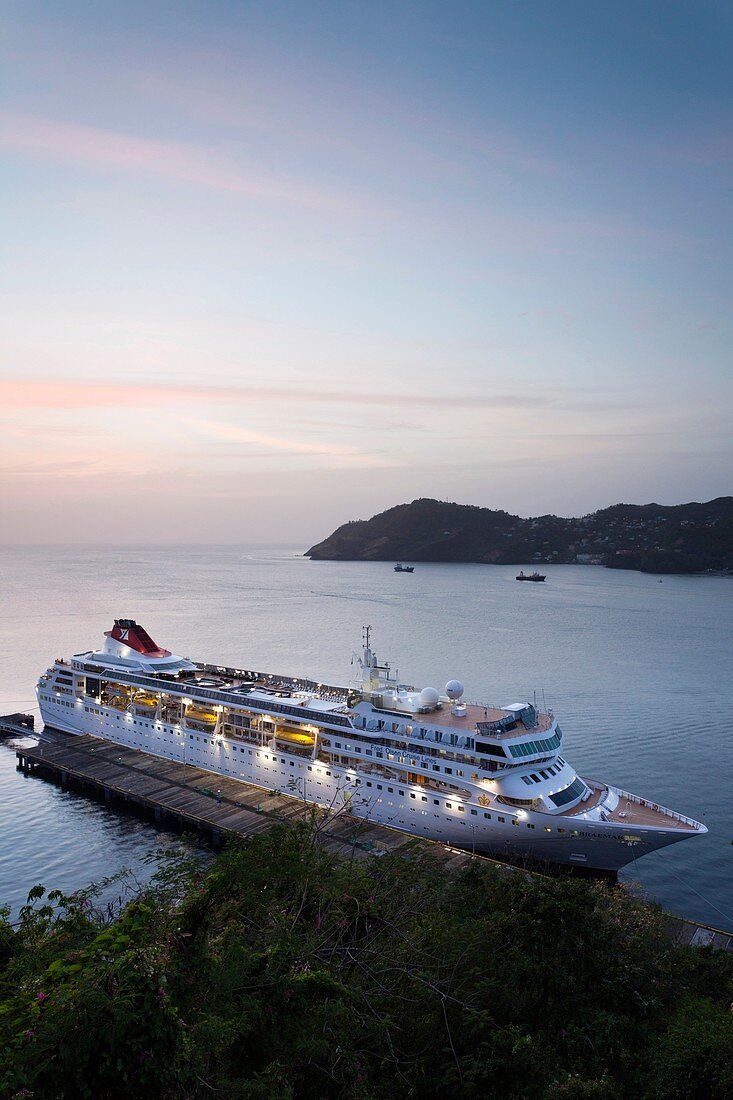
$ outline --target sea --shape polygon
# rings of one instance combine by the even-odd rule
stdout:
[[[455,677],[464,683],[467,700],[501,705],[530,699],[555,712],[565,735],[564,755],[582,775],[617,785],[705,822],[710,832],[633,861],[621,874],[624,887],[652,899],[676,914],[733,932],[733,578],[706,576],[659,576],[580,565],[548,566],[544,584],[516,583],[519,567],[418,563],[413,574],[394,572],[391,562],[310,562],[301,546],[216,546],[149,548],[22,547],[0,549],[0,713],[37,712],[34,691],[38,675],[56,658],[100,646],[115,617],[135,617],[161,646],[194,659],[342,683],[353,679],[352,655],[361,647],[363,627],[371,625],[373,648],[410,684],[440,688]],[[152,874],[151,856],[181,844],[180,839],[138,818],[16,770],[15,741],[0,741],[0,899],[15,915],[35,883],[71,892],[126,870],[135,883]]]

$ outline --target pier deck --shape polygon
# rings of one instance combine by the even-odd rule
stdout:
[[[28,736],[34,734],[34,715],[20,713],[8,714],[0,717],[0,738],[5,738],[13,736]]]
[[[124,804],[151,815],[157,824],[200,833],[218,845],[229,837],[247,838],[283,821],[312,820],[314,807],[296,796],[275,792],[178,762],[155,756],[87,735],[69,735],[47,728],[38,744],[16,748],[19,769],[100,796],[108,803]],[[457,870],[474,860],[492,864],[503,873],[535,873],[484,856],[455,849],[433,841],[341,813],[330,815],[325,811],[316,812],[322,843],[333,854],[366,860],[384,853],[429,856],[446,870]],[[679,946],[708,946],[733,952],[733,934],[669,914],[669,935]],[[20,721],[29,716],[13,715],[0,719],[0,733],[26,737],[34,735],[32,723]]]

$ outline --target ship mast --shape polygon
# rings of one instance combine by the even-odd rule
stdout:
[[[362,656],[357,659],[362,675],[362,691],[367,697],[372,693],[387,690],[395,691],[397,684],[397,673],[392,676],[389,663],[379,664],[377,654],[371,648],[371,626],[366,624],[363,628],[363,645]]]

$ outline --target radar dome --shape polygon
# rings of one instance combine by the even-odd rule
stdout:
[[[464,692],[464,685],[456,679],[452,679],[445,685],[445,692],[449,699],[454,700],[460,699]]]
[[[421,690],[419,698],[419,703],[421,708],[432,708],[436,707],[439,701],[439,692],[434,688],[430,687],[426,687]]]

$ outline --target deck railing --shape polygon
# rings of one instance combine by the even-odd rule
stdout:
[[[627,801],[647,808],[699,830],[701,823],[656,802],[616,788],[620,797],[620,801]],[[595,789],[606,789],[607,785],[591,779],[585,779],[586,784]]]

